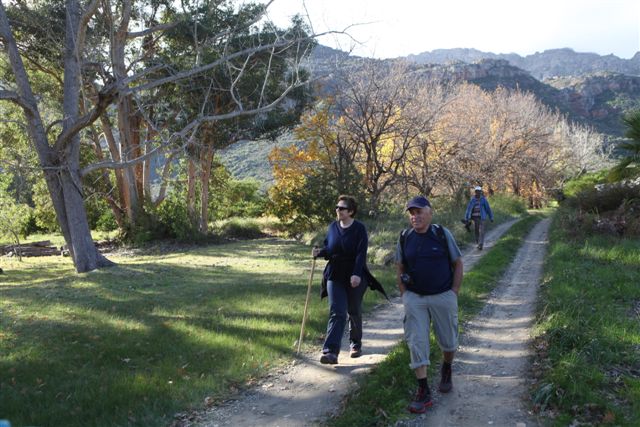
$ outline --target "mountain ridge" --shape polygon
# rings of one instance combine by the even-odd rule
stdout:
[[[565,115],[572,121],[592,127],[599,132],[618,138],[624,134],[624,125],[620,119],[622,115],[630,110],[640,108],[640,51],[628,60],[618,58],[613,55],[602,56],[597,54],[576,52],[568,48],[554,49],[523,57],[516,54],[494,54],[472,49],[438,49],[428,53],[382,60],[352,56],[345,52],[319,45],[313,53],[309,61],[311,67],[326,74],[331,65],[339,64],[344,67],[356,67],[361,61],[378,61],[382,63],[391,61],[406,60],[429,76],[458,81],[467,81],[490,91],[494,90],[499,86],[531,92],[548,107]],[[550,75],[546,79],[535,76]]]
[[[609,71],[624,74],[640,76],[640,52],[636,52],[632,58],[628,59],[620,58],[612,54],[604,55],[588,52],[577,52],[570,48],[563,48],[551,49],[524,56],[515,53],[497,54],[490,52],[486,52],[471,48],[456,48],[452,49],[438,49],[404,57],[411,62],[422,64],[427,63],[445,63],[449,61],[460,61],[469,63],[484,59],[501,59],[506,60],[513,65],[526,71],[539,80],[543,80],[553,77],[574,76],[605,71]]]

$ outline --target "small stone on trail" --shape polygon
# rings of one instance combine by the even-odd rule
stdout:
[[[519,423],[516,423],[516,427],[526,427],[526,423],[521,422],[517,422]]]

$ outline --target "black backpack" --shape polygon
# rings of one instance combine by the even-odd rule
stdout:
[[[453,272],[454,268],[451,260],[449,248],[447,238],[444,229],[441,225],[437,224],[432,224],[435,229],[435,233],[440,243],[444,246],[451,271]],[[408,228],[403,230],[400,234],[400,247],[402,259],[402,263],[406,269],[408,268],[407,263],[405,257],[405,252],[404,250],[406,237],[415,230],[412,228]]]

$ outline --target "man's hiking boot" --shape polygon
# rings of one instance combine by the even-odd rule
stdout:
[[[361,348],[351,348],[350,353],[350,357],[353,358],[357,358],[361,356],[362,355],[362,351]]]
[[[338,362],[338,357],[336,354],[332,353],[323,353],[323,354],[320,359],[321,364],[337,364]]]
[[[477,248],[479,249],[477,250],[482,250],[483,248],[483,244],[478,244]]]
[[[451,364],[447,364],[443,363],[441,369],[441,379],[439,385],[439,391],[443,393],[449,393],[452,389],[452,373]]]
[[[408,406],[409,412],[419,414],[426,412],[427,408],[432,406],[431,394],[429,388],[418,387],[416,394],[412,402]]]

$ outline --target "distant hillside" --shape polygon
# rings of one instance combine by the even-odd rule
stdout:
[[[630,60],[621,59],[613,55],[602,56],[591,53],[579,53],[569,49],[555,49],[523,57],[516,54],[497,54],[484,52],[474,49],[441,49],[410,56],[405,58],[416,64],[417,69],[428,75],[447,80],[466,81],[476,84],[486,90],[493,90],[499,86],[531,92],[547,106],[564,114],[569,120],[594,127],[598,131],[618,138],[625,131],[620,116],[631,109],[640,107],[640,91],[637,86],[640,81],[640,51]],[[356,67],[366,59],[350,56],[343,52],[323,46],[317,46],[307,65],[317,73],[328,74],[333,67]],[[329,82],[320,88],[322,94],[331,93],[329,78]],[[379,61],[386,63],[394,60]]]
[[[612,72],[630,75],[640,76],[640,52],[636,53],[631,59],[623,59],[613,55],[603,56],[593,53],[576,52],[568,48],[548,50],[523,57],[515,53],[505,54],[496,54],[488,52],[484,52],[474,49],[440,49],[415,55],[409,55],[406,59],[419,64],[433,63],[444,64],[450,61],[457,61],[472,63],[484,59],[502,59],[517,67],[529,72],[534,77],[539,80],[554,77],[575,76],[603,72]]]
[[[594,127],[597,131],[616,137],[622,136],[624,129],[621,120],[622,113],[640,107],[640,52],[628,61],[611,55],[603,56],[590,53],[577,53],[570,49],[555,49],[524,57],[514,54],[493,54],[471,49],[442,49],[406,57],[415,63],[416,72],[425,74],[425,78],[433,76],[447,80],[466,81],[476,84],[486,90],[493,90],[499,86],[531,92],[548,107],[564,114],[569,120]],[[266,158],[274,146],[284,146],[293,143],[293,137],[289,134],[275,141],[242,141],[224,150],[221,154],[224,162],[236,177],[243,178],[251,177],[263,183],[263,188],[268,188],[273,182],[271,169]],[[353,56],[341,51],[318,45],[306,62],[315,79],[315,89],[318,96],[330,95],[335,90],[332,74],[337,68],[342,71],[359,67],[365,62],[376,62],[385,67],[395,60],[378,60]]]
[[[602,133],[621,136],[624,132],[624,126],[621,121],[622,113],[640,108],[640,76],[633,76],[610,72],[603,72],[595,74],[576,77],[569,77],[549,79],[544,82],[550,86],[559,90],[559,96],[558,103],[568,108],[571,112],[573,117],[591,125]]]
[[[527,72],[501,59],[482,59],[474,63],[452,62],[445,64],[424,64],[419,66],[425,73],[443,79],[460,81],[461,80],[476,84],[486,90],[493,90],[499,86],[533,93],[545,105],[566,115],[569,120],[594,127],[597,131],[614,136],[621,136],[625,129],[620,119],[623,113],[632,109],[640,108],[640,77],[611,72],[604,72],[576,77],[561,77],[539,81]]]
[[[223,163],[233,176],[239,179],[254,179],[261,183],[261,190],[266,190],[272,185],[274,180],[271,167],[268,161],[268,157],[273,148],[288,146],[295,142],[291,133],[287,133],[274,140],[241,140],[220,151],[219,155]]]

